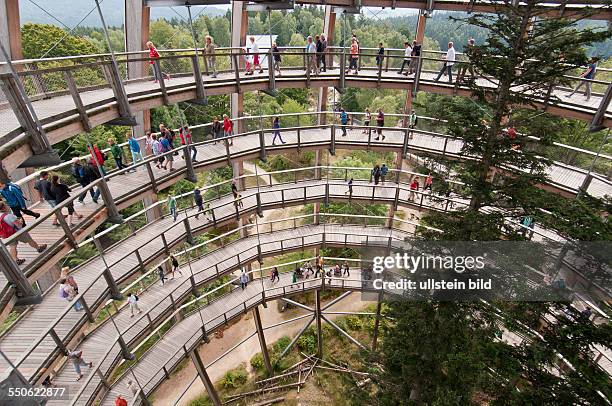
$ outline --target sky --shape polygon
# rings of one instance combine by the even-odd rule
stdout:
[[[20,16],[22,24],[29,22],[46,23],[72,28],[78,24],[85,26],[102,26],[96,9],[94,0],[20,0]],[[106,23],[110,26],[121,26],[124,21],[124,0],[101,0],[100,4]],[[154,20],[163,17],[168,19],[181,16],[186,19],[187,13],[185,7],[159,7],[151,9],[151,19]],[[398,9],[394,10],[364,7],[363,14],[367,17],[372,17],[376,14],[380,17],[415,14],[417,10],[405,9]],[[193,6],[192,15],[204,14],[213,15],[223,15],[230,6],[225,4],[216,6]]]

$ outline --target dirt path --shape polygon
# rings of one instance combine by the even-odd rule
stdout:
[[[252,317],[252,313],[248,313],[237,323],[223,331],[223,337],[219,339],[212,337],[209,343],[203,345],[198,349],[204,363],[208,364],[256,330]],[[259,342],[257,336],[253,336],[235,349],[209,369],[208,373],[212,381],[217,381],[228,371],[237,367],[242,363],[246,363],[250,368],[249,361],[254,355],[260,352]],[[151,400],[154,405],[167,406],[172,405],[196,374],[193,364],[189,362],[185,367],[162,384],[155,392]],[[267,308],[260,308],[262,323],[264,327],[305,314],[305,310],[297,309],[282,313],[277,310],[277,302],[269,302]],[[265,331],[266,342],[270,345],[284,336],[294,336],[308,320],[302,319]],[[343,300],[331,307],[329,311],[359,311],[372,302],[362,301],[360,293],[354,293]],[[204,384],[198,379],[189,389],[178,405],[185,405],[205,391]],[[334,319],[341,315],[328,315]]]

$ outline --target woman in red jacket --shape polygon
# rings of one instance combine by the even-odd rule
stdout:
[[[153,77],[155,83],[157,83],[158,82],[157,73],[153,65],[155,64],[155,60],[160,58],[160,56],[157,50],[154,45],[151,41],[147,41],[146,45],[149,50],[150,64],[152,65]],[[162,72],[163,77],[167,80],[171,79],[170,78],[169,74],[168,74]],[[160,68],[161,70],[161,66],[160,64]]]
[[[224,136],[227,137],[231,137],[233,134],[233,124],[232,122],[226,114],[224,114],[223,119],[223,124]],[[230,138],[230,144],[228,145],[232,146],[233,144],[233,139]]]
[[[104,168],[105,156],[105,154],[100,151],[96,143],[95,145],[94,143],[93,148],[88,146],[88,150],[90,153],[92,157],[94,162],[98,165],[101,172],[103,176],[106,176],[106,172]]]

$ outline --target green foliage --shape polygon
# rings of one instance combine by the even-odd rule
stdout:
[[[42,24],[26,23],[21,28],[23,58],[30,59],[41,58],[45,53],[48,58],[56,57],[94,54],[100,51],[90,43],[83,39],[67,33],[60,28],[49,24]],[[55,48],[50,50],[51,46]]]
[[[265,370],[265,366],[263,357],[262,353],[258,353],[252,357],[250,361],[250,365],[259,373],[263,373]]]
[[[244,384],[247,380],[248,374],[244,367],[240,367],[229,371],[225,373],[224,377],[220,381],[221,386],[226,389],[233,389],[238,387]]]
[[[298,348],[303,352],[307,354],[312,354],[316,353],[317,349],[317,340],[316,333],[313,327],[309,327],[299,339],[298,337],[297,344]]]

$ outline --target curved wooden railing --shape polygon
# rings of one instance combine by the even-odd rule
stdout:
[[[277,77],[272,69],[263,75],[244,76],[241,72],[243,60],[248,54],[241,50],[230,48],[219,48],[216,54],[219,77],[198,81],[193,80],[193,73],[200,70],[205,76],[209,71],[202,53],[196,56],[193,50],[164,50],[160,59],[150,66],[148,57],[142,52],[117,54],[120,71],[112,71],[114,66],[106,54],[33,61],[15,61],[18,78],[33,104],[34,110],[52,145],[79,132],[119,117],[129,121],[129,110],[137,111],[172,102],[204,98],[211,95],[254,90],[274,90],[278,88],[302,86],[350,86],[420,90],[449,94],[469,95],[469,91],[460,83],[449,84],[432,80],[442,62],[440,51],[423,51],[414,78],[404,79],[394,73],[404,59],[403,50],[389,49],[382,64],[377,64],[374,50],[364,48],[359,56],[361,75],[345,75],[344,67],[348,66],[346,49],[331,47],[327,56],[334,65],[341,67],[317,76],[309,70],[311,60],[302,48],[284,48],[283,76]],[[602,103],[591,106],[582,100],[561,97],[572,89],[559,87],[544,95],[533,95],[535,104],[546,106],[550,113],[573,116],[591,121],[596,116],[599,125],[608,125],[612,116],[608,110],[610,91],[610,72],[602,68],[597,79],[592,80],[594,98]],[[20,127],[17,117],[28,112],[16,110],[12,112],[0,109],[0,133],[4,134],[0,155],[4,160],[28,142],[28,138]],[[173,80],[150,83],[151,72],[144,73],[149,66],[172,75]],[[4,82],[16,80],[11,75],[5,74],[0,77]],[[578,76],[567,76],[574,85],[583,79]],[[482,78],[485,86],[496,86],[490,78]],[[51,102],[55,97],[63,97],[62,103]],[[10,172],[14,166],[9,160],[5,165]],[[262,56],[267,57],[268,50],[262,49]],[[15,88],[15,84],[7,83],[6,88]],[[142,72],[134,77],[130,72]],[[463,56],[457,56],[459,65]]]

